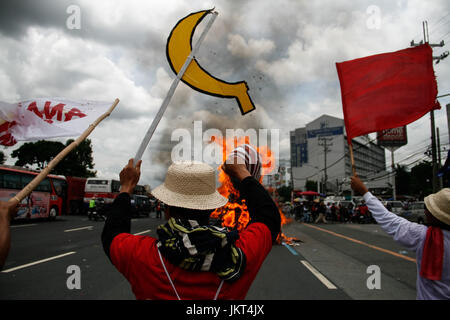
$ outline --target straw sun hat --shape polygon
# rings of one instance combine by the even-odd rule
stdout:
[[[424,198],[425,203],[427,208],[433,216],[445,224],[450,225],[450,188],[444,188],[438,192],[430,195]]]
[[[209,165],[199,162],[175,162],[169,168],[164,183],[153,190],[151,193],[159,200],[170,206],[192,209],[205,210],[215,209],[224,206],[228,201],[228,199],[219,194],[216,189],[216,185],[215,170]]]

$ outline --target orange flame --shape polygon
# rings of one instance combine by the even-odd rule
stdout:
[[[223,196],[229,199],[228,203],[223,207],[217,209],[211,214],[211,218],[220,220],[223,226],[231,229],[240,231],[246,227],[250,220],[248,210],[244,199],[240,199],[239,191],[235,189],[229,176],[223,171],[222,167],[219,167],[219,174],[218,178],[220,185],[218,192]],[[249,137],[237,137],[227,140],[222,138],[212,137],[211,142],[217,143],[222,149],[223,162],[225,163],[227,155],[231,153],[235,148],[243,144],[249,144]],[[260,184],[263,180],[263,176],[272,172],[276,162],[272,151],[266,146],[254,147],[259,154],[262,160]],[[286,217],[283,212],[279,209],[281,220],[281,226],[292,222],[292,219]],[[292,241],[295,238],[288,238],[281,232],[278,236],[277,243]]]

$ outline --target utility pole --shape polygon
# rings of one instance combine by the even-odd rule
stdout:
[[[390,147],[389,149],[391,153],[391,168],[392,174],[391,178],[392,184],[392,196],[394,201],[397,200],[396,191],[396,173],[395,168],[394,153],[397,148],[395,147]]]
[[[448,104],[446,105],[447,117],[447,123],[449,135],[449,144],[450,142],[450,104]]]
[[[436,128],[437,142],[437,147],[438,153],[437,151],[438,159],[438,168],[436,169],[440,170],[442,166],[441,159],[441,149],[440,138],[439,127]],[[443,177],[439,177],[438,180],[439,185],[439,189],[442,189],[443,187]]]
[[[329,148],[330,147],[334,144],[329,142],[333,140],[333,138],[328,137],[328,138],[324,136],[320,136],[319,138],[318,136],[318,144],[319,146],[323,146],[324,150],[324,181],[323,192],[326,196],[327,190],[327,182],[328,178],[327,173],[327,153],[331,151]]]
[[[432,181],[433,189],[433,193],[435,193],[439,190],[437,172],[438,172],[437,161],[436,138],[435,130],[435,125],[434,110],[430,111],[431,132],[432,160],[433,174]],[[419,44],[415,44],[413,39],[411,42],[411,46],[418,46],[424,43],[428,43],[432,47],[443,47],[445,44],[443,40],[438,44],[433,44],[429,43],[428,25],[427,21],[423,21],[423,33],[424,39]],[[433,60],[437,60],[436,64],[437,63],[446,58],[449,54],[448,52],[444,52],[441,56],[437,57],[433,56]]]

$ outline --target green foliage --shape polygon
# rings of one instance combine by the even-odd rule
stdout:
[[[291,195],[292,187],[288,186],[283,186],[277,189],[277,191],[278,195],[284,200],[281,201],[290,201],[291,197]]]
[[[6,160],[6,158],[5,154],[1,151],[0,152],[0,164],[4,164]]]
[[[63,144],[59,142],[52,141],[38,140],[40,141],[26,143],[17,149],[12,152],[11,156],[18,159],[15,164],[22,167],[28,165],[32,166],[36,164],[39,169],[45,168],[50,161],[64,148]]]
[[[431,162],[427,161],[423,161],[411,169],[411,176],[412,194],[417,196],[422,199],[424,197],[432,193],[433,193],[433,187],[432,182],[433,178],[433,170]]]
[[[26,143],[12,152],[11,156],[18,159],[15,164],[18,166],[36,166],[41,169],[45,168],[52,159],[67,146],[75,140],[71,139],[64,144],[60,142],[52,141],[40,140],[36,142],[32,142]],[[87,177],[93,177],[96,175],[96,171],[91,170],[94,168],[91,140],[86,139],[63,159],[52,171],[53,174],[68,176]]]
[[[305,184],[305,187],[306,191],[317,191],[317,182],[315,181],[307,180]]]
[[[411,173],[406,170],[406,166],[397,165],[396,170],[396,193],[399,194],[403,195],[407,195],[411,194]]]
[[[431,162],[427,161],[423,161],[411,168],[410,172],[407,171],[405,166],[398,165],[396,168],[396,191],[398,195],[411,195],[421,199],[426,196],[432,193],[432,166]]]

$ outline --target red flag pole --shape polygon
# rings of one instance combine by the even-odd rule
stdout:
[[[357,176],[356,171],[355,163],[354,160],[353,147],[351,143],[349,145],[350,156],[352,168],[353,176]]]
[[[74,141],[65,148],[54,158],[49,163],[46,168],[45,168],[27,185],[17,194],[7,202],[18,204],[32,192],[47,176],[50,172],[57,164],[83,141],[95,128],[100,122],[110,115],[119,102],[119,99],[116,99],[107,112],[102,115],[93,123]]]

